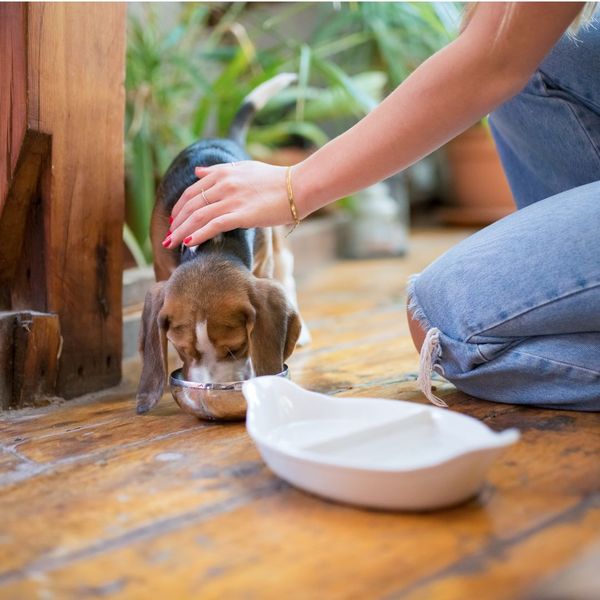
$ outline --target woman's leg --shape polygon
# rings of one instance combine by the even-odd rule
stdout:
[[[422,273],[412,279],[409,288],[409,313],[426,334],[421,352],[421,382],[430,399],[435,400],[428,385],[430,369],[438,370],[459,389],[476,397],[495,401],[580,410],[600,410],[600,180],[562,193],[529,206],[482,230],[461,243],[434,262]]]
[[[581,30],[575,39],[565,35],[551,51],[522,92],[498,108],[490,117],[490,126],[516,202],[520,208],[569,189],[600,179],[600,11],[596,11],[596,23]]]

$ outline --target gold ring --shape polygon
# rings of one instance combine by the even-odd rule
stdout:
[[[205,206],[208,206],[210,203],[207,198],[205,193],[203,189],[201,189],[201,194],[203,199],[205,203]]]

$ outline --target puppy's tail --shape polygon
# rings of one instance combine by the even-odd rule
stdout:
[[[246,136],[250,125],[256,113],[262,109],[269,100],[282,90],[297,80],[297,75],[293,73],[282,73],[264,82],[254,89],[250,94],[246,96],[232,123],[229,133],[229,137],[243,147],[245,144]]]

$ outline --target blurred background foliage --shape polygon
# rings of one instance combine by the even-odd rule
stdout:
[[[459,3],[308,3],[235,3],[131,4],[129,10],[126,85],[126,220],[124,240],[139,266],[151,262],[149,226],[157,183],[177,152],[201,137],[227,135],[228,127],[243,98],[260,83],[283,71],[299,73],[298,84],[275,97],[259,114],[248,134],[248,150],[253,157],[268,161],[275,149],[288,146],[318,147],[363,116],[413,71],[418,65],[456,36],[461,15]]]

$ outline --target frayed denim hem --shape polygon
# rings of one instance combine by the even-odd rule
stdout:
[[[407,306],[411,316],[426,333],[425,338],[420,353],[420,361],[417,382],[422,392],[430,402],[437,406],[447,408],[448,406],[444,401],[433,393],[431,379],[434,370],[444,375],[444,370],[440,362],[442,355],[442,350],[440,342],[440,331],[437,327],[432,327],[430,323],[418,302],[416,295],[415,288],[416,281],[419,275],[415,274],[410,276],[407,286]]]
[[[415,290],[416,282],[420,274],[417,273],[410,276],[407,285],[407,307],[413,319],[416,320],[424,331],[431,329],[431,325],[425,314],[419,304],[417,299]]]

